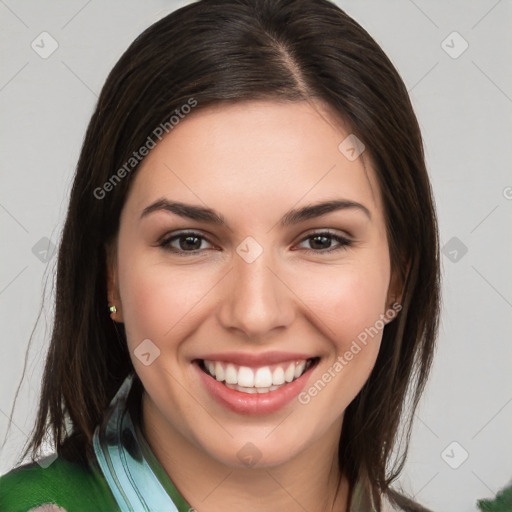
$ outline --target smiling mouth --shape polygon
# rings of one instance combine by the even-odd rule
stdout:
[[[200,359],[194,361],[204,373],[231,389],[249,394],[258,393],[268,393],[282,388],[298,379],[318,363],[321,357],[315,357],[304,360],[296,360],[265,366],[255,367],[241,366],[221,361],[215,361]]]

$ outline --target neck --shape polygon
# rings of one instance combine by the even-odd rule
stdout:
[[[265,511],[270,512],[303,512],[308,509],[323,512],[347,512],[349,507],[349,482],[340,472],[337,455],[342,418],[315,444],[307,447],[291,459],[277,466],[247,468],[227,465],[214,458],[185,437],[162,418],[145,392],[142,402],[142,426],[145,437],[157,459],[184,499],[195,509],[205,512],[223,512],[227,510],[243,510],[247,512]]]

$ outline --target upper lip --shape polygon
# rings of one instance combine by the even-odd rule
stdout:
[[[213,361],[219,361],[236,364],[242,366],[263,366],[298,360],[305,360],[316,357],[315,355],[300,353],[276,351],[261,353],[253,353],[235,352],[224,352],[210,353],[194,359],[199,359]]]

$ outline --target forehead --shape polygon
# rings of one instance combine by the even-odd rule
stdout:
[[[150,202],[162,197],[197,203],[202,203],[224,212],[227,218],[239,216],[242,207],[243,212],[256,213],[261,217],[272,212],[276,214],[297,204],[343,198],[363,203],[377,215],[381,208],[377,182],[369,157],[350,160],[338,146],[351,134],[348,126],[320,103],[263,101],[253,101],[203,108],[184,117],[150,152],[137,171],[127,203],[140,212]]]

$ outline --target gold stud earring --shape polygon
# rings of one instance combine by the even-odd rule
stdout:
[[[116,313],[117,311],[116,307],[117,306],[113,305],[109,307],[109,311],[112,313]]]

